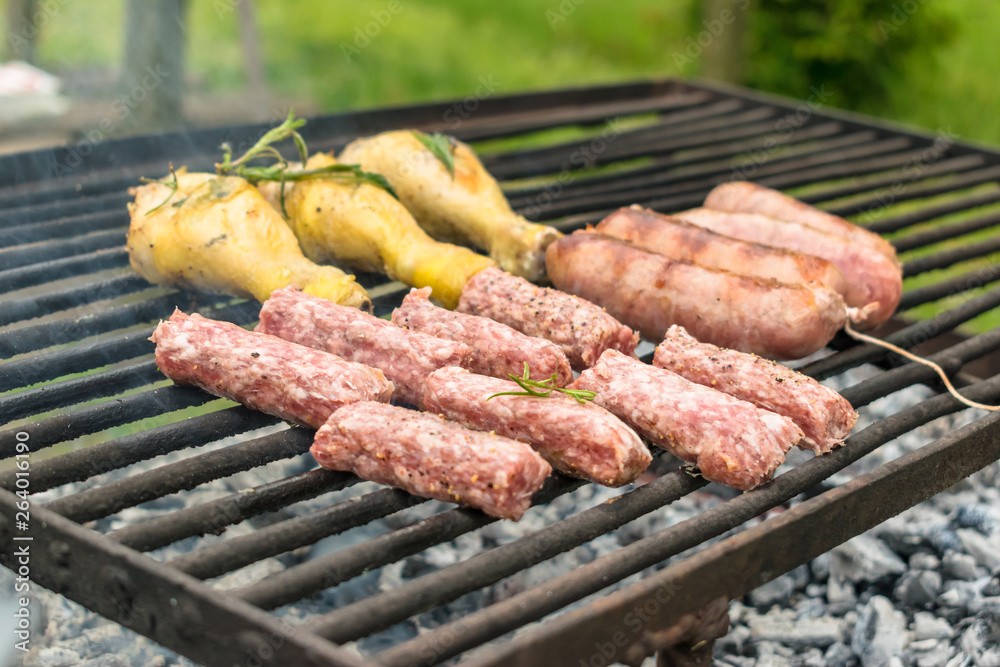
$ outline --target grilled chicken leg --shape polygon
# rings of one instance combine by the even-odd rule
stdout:
[[[434,241],[420,227],[402,204],[381,188],[368,183],[347,182],[330,178],[285,183],[284,208],[289,217],[288,224],[294,232],[306,256],[319,263],[335,262],[360,270],[383,273],[414,287],[431,287],[433,296],[449,308],[455,308],[467,281],[480,270],[496,265],[491,259],[466,248]],[[335,164],[334,157],[319,152],[308,160],[306,168],[312,170]],[[279,209],[279,183],[270,182],[259,185],[262,194]]]
[[[135,200],[129,206],[131,221],[127,242],[131,265],[142,276],[154,283],[266,300],[275,289],[297,284],[304,292],[346,305],[370,309],[371,302],[366,292],[353,278],[334,267],[316,265],[304,256],[293,234],[280,216],[250,184],[238,177],[220,177],[205,173],[181,173],[176,174],[177,188],[175,193],[163,182],[150,183],[134,189]]]
[[[562,234],[545,225],[531,223],[512,211],[498,184],[484,168],[473,151],[464,143],[452,141],[449,147],[454,165],[454,176],[436,155],[425,146],[413,131],[388,132],[354,141],[345,148],[339,158],[341,163],[358,164],[365,170],[379,173],[389,180],[402,202],[421,226],[436,239],[473,246],[487,251],[505,271],[537,282],[545,278],[545,248]]]

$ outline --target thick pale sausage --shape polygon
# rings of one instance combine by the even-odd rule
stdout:
[[[824,258],[836,265],[847,279],[848,287],[844,299],[849,307],[866,310],[863,319],[852,318],[859,327],[872,328],[887,321],[896,309],[902,293],[902,278],[899,270],[888,257],[856,241],[795,222],[749,213],[737,213],[701,208],[674,214],[679,218],[719,233],[750,241],[764,243]]]
[[[787,417],[803,430],[804,436],[800,446],[820,454],[828,452],[840,445],[856,423],[858,415],[849,402],[833,390],[822,385],[814,379],[771,361],[752,355],[699,342],[681,327],[673,325],[656,349],[653,362],[655,366],[672,371],[691,381],[726,393]]]
[[[569,475],[588,479],[603,485],[617,487],[634,481],[652,461],[649,451],[635,432],[611,413],[590,402],[582,404],[565,394],[554,393],[548,397],[516,395],[491,396],[504,392],[521,391],[515,382],[475,374],[456,367],[435,370],[428,379],[425,400],[426,409],[474,429],[492,432],[531,444],[553,467]]]
[[[610,350],[604,353],[596,365],[584,371],[570,387],[596,391],[595,402],[623,419],[656,445],[697,466],[705,478],[744,490],[753,488],[769,480],[789,449],[802,437],[802,432],[791,420],[728,395],[691,382],[672,372],[653,367]]]
[[[707,208],[734,212],[755,213],[796,222],[833,234],[849,238],[886,256],[895,266],[899,267],[895,249],[891,244],[880,236],[842,218],[823,211],[776,190],[745,181],[736,181],[719,185],[710,192],[703,205]]]
[[[638,342],[638,336],[598,305],[572,295],[548,288],[541,288],[525,280],[495,268],[488,268],[473,277],[465,287],[457,311],[488,317],[529,335],[550,340],[562,348],[574,368],[584,368],[594,363],[605,349],[616,349],[626,354],[631,354]]]
[[[784,284],[707,268],[646,251],[627,242],[591,232],[578,231],[553,243],[547,251],[547,265],[550,278],[557,287],[603,306],[618,319],[641,332],[650,341],[660,341],[671,324],[681,324],[701,340],[775,359],[796,359],[821,349],[843,325],[846,309],[839,295],[823,288]]]
[[[551,472],[551,467],[529,445],[497,435],[471,430],[435,415],[379,403],[362,402],[337,410],[317,432],[311,452],[322,467],[353,472],[364,479],[401,488],[415,495],[473,506],[492,516],[518,520],[530,506],[531,498]]]
[[[240,402],[248,407],[306,426],[317,428],[338,408],[356,401],[388,401],[394,387],[379,370],[348,361],[331,354],[292,343],[273,336],[248,331],[233,324],[175,311],[169,320],[158,325],[150,339],[156,343],[155,357],[158,368],[177,383],[195,385],[212,394]]]
[[[846,293],[847,283],[842,273],[833,263],[818,257],[759,243],[744,241],[712,231],[677,218],[634,205],[614,212],[597,225],[595,231],[631,242],[647,250],[662,254],[673,259],[687,260],[708,268],[721,269],[744,275],[767,279],[790,284],[819,284],[840,294]]]

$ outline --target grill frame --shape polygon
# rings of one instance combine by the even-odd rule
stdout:
[[[32,580],[202,663],[223,664],[255,654],[264,664],[367,665],[435,664],[500,630],[535,620],[512,607],[526,600],[540,614],[555,604],[540,598],[559,585],[555,601],[576,601],[595,585],[593,575],[619,579],[641,569],[626,546],[606,557],[611,565],[583,568],[528,592],[363,661],[321,637],[332,635],[348,611],[292,628],[240,598],[275,603],[273,584],[224,595],[193,576],[140,554],[199,531],[220,532],[230,525],[352,482],[350,474],[313,471],[168,515],[167,520],[102,536],[76,524],[182,490],[283,453],[304,451],[308,434],[283,431],[168,466],[31,510]],[[598,127],[614,116],[674,109],[674,122],[640,131],[596,156],[595,165],[641,152],[662,156],[646,170],[570,180],[562,207],[536,206],[544,188],[520,188],[509,193],[516,206],[535,206],[541,217],[566,214],[556,225],[565,230],[599,220],[607,210],[594,206],[636,193],[635,200],[667,211],[699,204],[721,172],[717,164],[741,139],[768,136],[782,118],[809,113],[797,130],[809,141],[839,141],[832,158],[819,158],[807,146],[799,157],[763,159],[763,185],[792,187],[838,176],[843,154],[869,156],[869,185],[843,184],[837,194],[860,198],[833,211],[847,215],[879,203],[880,188],[888,188],[893,203],[954,190],[949,184],[922,183],[923,176],[956,169],[958,184],[988,183],[1000,178],[1000,152],[957,141],[915,178],[879,176],[887,166],[904,167],[913,159],[906,149],[934,146],[936,136],[872,119],[716,83],[666,80],[496,97],[482,100],[476,113],[455,129],[444,123],[454,101],[333,115],[311,120],[303,134],[315,151],[341,147],[349,138],[395,127],[447,130],[464,140],[486,140],[573,124]],[[466,665],[540,665],[595,655],[578,637],[614,643],[623,660],[633,662],[656,649],[664,631],[683,614],[700,608],[719,596],[737,597],[941,490],[1000,457],[1000,420],[991,415],[842,487],[826,490],[775,518],[708,547],[695,562],[683,559],[651,577],[463,660]],[[0,410],[25,417],[50,407],[64,410],[40,423],[0,428],[0,457],[13,456],[16,431],[25,430],[32,452],[127,419],[205,403],[206,396],[194,389],[164,387],[91,406],[66,405],[68,399],[101,383],[106,398],[155,376],[148,363],[127,363],[150,351],[147,328],[119,333],[118,325],[165,315],[174,300],[194,311],[217,305],[222,316],[242,323],[252,320],[257,304],[201,295],[156,292],[144,301],[100,309],[91,288],[68,287],[0,302],[0,325],[66,307],[96,305],[96,314],[0,332],[0,354],[17,357],[0,365],[0,392],[46,379],[32,363],[45,342],[76,342],[63,352],[45,352],[57,375],[95,368],[94,356],[118,366],[91,376],[0,397]],[[0,261],[17,257],[14,268],[0,271],[0,289],[13,291],[53,279],[124,266],[124,252],[103,244],[121,234],[123,187],[141,175],[161,173],[166,161],[207,167],[220,142],[247,143],[268,128],[258,125],[109,141],[92,147],[78,182],[50,178],[80,147],[66,147],[0,158],[0,222]],[[913,426],[960,409],[958,402],[943,394],[858,432],[836,453],[802,464],[764,488],[728,502],[709,517],[650,538],[659,562],[808,491],[844,466]],[[233,407],[32,464],[33,493],[90,476],[275,420]],[[678,471],[512,544],[536,548],[539,562],[626,522],[703,484]],[[879,350],[838,337],[832,347],[843,350],[804,369],[822,379],[869,360],[888,370],[843,392],[856,408],[912,383],[936,384],[932,372]],[[356,570],[388,544],[387,559],[492,522],[472,510],[454,509],[434,516],[408,534],[367,545],[333,562],[354,562]],[[1000,330],[938,349],[933,356],[976,401],[1000,400],[1000,380],[958,372],[967,363],[998,356]],[[887,340],[916,349],[976,314],[1000,305],[1000,287],[929,321],[902,324]],[[580,141],[484,159],[486,166],[506,176],[573,167],[571,149]],[[375,498],[334,507],[321,519],[308,515],[315,531],[338,528],[419,502],[398,491],[383,491]],[[16,570],[13,496],[14,472],[0,473],[0,562]],[[1000,279],[1000,269],[990,266],[904,295],[913,304]],[[907,263],[903,270],[918,273],[997,250],[988,241]],[[456,588],[434,599],[447,603],[460,590],[489,580],[487,565],[433,577]],[[206,564],[203,549],[173,563],[203,576],[237,562],[220,546]],[[627,621],[628,610],[656,599],[667,584],[674,595],[638,633]],[[371,629],[380,606],[405,594],[388,592],[351,611],[359,628]],[[723,123],[698,120],[700,106],[734,110],[743,119],[717,141]],[[102,281],[98,297],[135,294],[145,286],[126,276]],[[389,284],[373,293],[377,315],[389,312],[402,295],[402,286]],[[875,231],[888,232],[922,221],[932,207],[870,225]],[[811,546],[779,560],[762,557],[787,543],[789,534],[808,537]],[[842,516],[848,510],[862,517],[817,533],[814,516]],[[546,499],[580,483],[556,476],[541,494]],[[657,172],[671,166],[690,171],[656,185]],[[980,219],[949,230],[964,233],[994,226]],[[31,221],[62,206],[73,215],[37,223]],[[64,243],[46,238],[68,230],[90,232]],[[996,203],[1000,194],[974,194],[961,202]],[[699,122],[716,137],[705,143],[690,128]],[[483,563],[497,563],[499,547],[475,557]],[[271,533],[271,550],[289,527],[279,523]],[[378,276],[358,276],[368,288],[385,282]],[[434,589],[417,578],[406,590]],[[626,644],[618,647],[616,633],[628,630]],[[827,190],[805,201],[830,201]],[[655,149],[656,135],[673,149]],[[213,459],[220,468],[195,470]],[[915,483],[933,471],[933,484]],[[97,342],[80,342],[89,331]],[[709,571],[711,582],[695,585]],[[88,577],[73,576],[83,566]]]

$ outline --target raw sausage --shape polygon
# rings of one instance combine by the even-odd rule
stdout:
[[[647,365],[610,349],[604,353],[597,364],[583,372],[570,388],[596,391],[595,402],[620,417],[656,445],[697,466],[704,478],[744,490],[751,489],[769,480],[789,449],[802,437],[802,432],[791,420],[720,392],[691,382],[672,372]]]
[[[450,311],[433,305],[429,299],[431,292],[430,287],[418,290],[412,290],[392,313],[392,322],[399,326],[468,345],[472,353],[468,369],[478,374],[507,379],[510,373],[521,377],[525,362],[529,366],[531,380],[547,380],[555,373],[558,386],[564,386],[574,379],[569,361],[560,347],[550,341],[526,335],[504,324],[488,318]]]
[[[234,400],[254,409],[306,426],[317,428],[338,408],[357,401],[388,401],[394,387],[379,370],[345,360],[329,353],[294,344],[273,336],[248,331],[230,323],[217,321],[175,310],[169,320],[158,324],[150,340],[156,343],[155,357],[158,368],[177,383],[194,385],[214,395]]]
[[[275,291],[262,307],[256,331],[274,335],[286,340],[329,352],[350,360],[381,369],[395,386],[394,398],[422,408],[422,398],[427,376],[439,367],[468,364],[472,352],[463,344],[404,329],[353,308],[338,305],[327,300],[311,296],[293,288],[284,288]]]
[[[401,488],[415,495],[473,506],[492,516],[518,520],[529,507],[532,495],[539,490],[552,468],[527,444],[496,435],[471,430],[435,415],[373,402],[361,402],[337,410],[317,432],[311,452],[322,467],[353,472],[364,479]]]
[[[428,377],[425,399],[426,409],[474,429],[493,432],[531,444],[553,467],[568,475],[584,478],[607,486],[618,487],[633,481],[650,465],[650,452],[633,430],[612,414],[591,402],[582,403],[564,394],[554,393],[547,397],[508,395],[489,397],[502,392],[520,391],[520,387],[514,382],[475,374],[460,368],[451,367],[437,370]]]
[[[627,242],[592,232],[578,231],[553,243],[547,251],[547,264],[551,281],[559,288],[606,307],[611,314],[639,331],[650,341],[660,341],[671,324],[681,324],[700,340],[777,359],[799,358],[821,349],[843,325],[846,310],[840,295],[819,286],[790,285],[703,267],[643,250]]]
[[[473,277],[466,286],[458,306],[457,311],[488,317],[531,336],[547,339],[559,345],[567,355],[573,368],[584,368],[594,363],[605,349],[615,349],[630,355],[638,343],[638,336],[602,308],[577,297],[548,288],[543,288],[494,268],[488,268]]]
[[[849,402],[833,390],[822,385],[814,379],[786,367],[760,357],[699,342],[681,327],[672,326],[656,350],[653,362],[655,366],[672,371],[693,382],[716,389],[787,417],[803,430],[804,436],[800,446],[820,454],[828,452],[840,445],[856,423],[858,416]]]

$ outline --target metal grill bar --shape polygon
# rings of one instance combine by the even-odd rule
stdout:
[[[84,450],[78,450],[32,464],[31,483],[33,492],[39,493],[68,483],[85,480],[94,476],[175,451],[202,445],[215,440],[278,423],[276,418],[238,406],[199,416],[93,445]],[[0,487],[14,491],[15,470],[0,472]]]
[[[233,538],[174,559],[167,564],[200,579],[206,579],[218,576],[272,556],[288,552],[300,547],[310,545],[322,539],[368,523],[404,509],[423,503],[427,500],[396,489],[384,488],[378,491],[349,499],[304,516],[291,519],[259,530],[251,534]]]
[[[144,417],[163,414],[186,408],[202,405],[215,399],[198,388],[171,385],[57,415],[41,421],[0,431],[0,439],[5,443],[0,449],[0,457],[8,458],[14,455],[16,443],[15,432],[29,430],[32,435],[29,447],[32,452],[85,435],[97,432],[117,425],[134,421],[129,415],[138,413]]]
[[[461,621],[442,626],[376,656],[378,663],[394,667],[401,664],[434,665],[459,653],[501,636],[529,622],[537,620],[627,577],[672,557],[786,502],[892,439],[935,418],[954,412],[963,407],[949,395],[943,395],[880,421],[850,437],[844,446],[827,455],[809,460],[777,478],[765,487],[744,494],[651,536],[631,544],[546,583],[466,616]],[[1000,397],[1000,381],[990,381],[968,392],[982,400],[990,401]],[[440,641],[446,633],[457,638],[453,647]],[[409,661],[400,663],[401,656],[409,654]],[[427,649],[445,646],[445,651]]]
[[[735,597],[795,567],[960,481],[1000,457],[1000,414],[995,413],[841,486],[708,549],[694,558],[677,563],[584,613],[554,621],[548,628],[481,653],[461,664],[465,667],[510,664],[529,666],[554,664],[550,661],[572,659],[591,652],[591,646],[567,641],[568,635],[559,633],[570,623],[578,637],[603,638],[621,628],[628,612],[664,588],[675,593],[669,605],[659,605],[656,622],[649,624],[640,642],[621,657],[633,661],[656,650],[655,633],[677,621],[685,610],[701,609],[710,599]],[[453,627],[444,626],[378,656],[378,664],[390,666],[432,663],[412,660],[412,656],[433,655],[439,661],[496,634],[497,630],[484,624],[489,620],[505,622],[500,612],[512,610],[514,602],[540,608],[543,596],[558,597],[562,591],[546,586],[524,594],[505,601],[465,619],[455,645],[440,642]],[[829,457],[819,457],[782,476],[803,479]],[[403,647],[410,651],[411,661],[401,662]],[[569,580],[596,561],[567,576]],[[740,580],[720,573],[739,573]],[[691,598],[700,599],[701,604],[691,604]]]
[[[123,267],[128,264],[128,257],[124,248],[113,248],[86,253],[72,257],[48,261],[20,268],[0,271],[0,290],[7,292],[81,274]]]
[[[188,490],[206,482],[221,478],[275,461],[293,457],[307,452],[312,442],[313,432],[297,427],[202,454],[129,477],[102,487],[93,488],[49,503],[46,508],[79,523],[99,519],[127,508],[183,490]]]
[[[107,535],[111,539],[139,551],[150,551],[186,538],[211,532],[220,533],[228,526],[241,522],[251,517],[329,492],[338,491],[360,481],[351,474],[318,469],[256,487],[250,491],[235,494],[117,530]]]
[[[1000,189],[987,192],[975,193],[937,204],[925,206],[918,209],[873,222],[866,227],[870,230],[877,233],[884,234],[896,232],[919,223],[982,206],[1000,202]]]
[[[667,212],[699,205],[710,187],[751,170],[755,181],[783,189],[810,186],[803,198],[840,214],[867,217],[871,210],[922,199],[913,210],[875,221],[869,228],[885,233],[966,211],[973,219],[896,237],[899,250],[914,250],[957,239],[961,249],[943,248],[906,263],[908,276],[987,256],[999,248],[992,239],[972,242],[959,236],[991,230],[1000,224],[997,212],[975,209],[1000,202],[1000,155],[956,143],[938,151],[933,137],[870,124],[867,120],[816,112],[788,133],[779,126],[797,103],[670,82],[488,99],[458,130],[464,140],[513,136],[575,123],[590,130],[582,139],[483,156],[494,172],[513,179],[547,175],[537,185],[508,191],[515,207],[549,218],[566,215],[556,226],[567,230],[598,219],[618,204],[642,203]],[[168,158],[196,169],[210,166],[222,139],[237,143],[259,137],[260,127],[193,133],[181,146],[161,136],[125,141],[136,148],[131,165],[108,147],[96,147],[88,185],[25,180],[25,172],[43,180],[46,160],[65,160],[58,150],[37,161],[0,160],[0,172],[11,185],[0,189],[0,260],[18,259],[0,272],[0,290],[12,291],[80,275],[84,284],[51,286],[39,299],[14,298],[0,304],[0,323],[16,323],[0,334],[0,356],[25,355],[0,365],[0,405],[7,420],[146,387],[161,380],[150,360],[149,323],[168,315],[173,304],[246,325],[256,319],[258,304],[144,289],[134,276],[86,275],[123,266],[124,191],[142,175],[159,176]],[[232,592],[214,592],[178,569],[209,579],[424,502],[398,491],[385,489],[193,551],[163,566],[132,553],[128,567],[162,587],[178,585],[176,599],[198,612],[221,613],[238,627],[261,629],[274,619],[235,600],[239,596],[267,608],[299,599],[487,525],[495,520],[472,510],[452,509]],[[461,641],[442,653],[435,644],[458,627],[453,623],[376,656],[387,664],[432,664],[549,613],[640,569],[645,560],[679,552],[716,535],[812,486],[890,437],[913,427],[956,408],[949,398],[938,398],[879,423],[851,439],[848,449],[798,467],[766,487],[652,537],[652,553],[633,544],[610,555],[612,577],[595,564],[543,585],[554,600],[532,592],[471,615],[462,626]],[[306,645],[332,650],[314,631],[343,642],[377,632],[575,547],[700,486],[702,482],[676,472],[534,534],[318,618],[295,630],[311,663],[294,659],[274,664],[320,664]],[[304,451],[310,435],[296,428],[204,453],[55,501],[51,506],[83,522]],[[75,535],[73,545],[107,554],[114,542],[143,552],[225,528],[356,482],[352,475],[315,469],[125,527],[93,541]],[[32,464],[32,491],[37,492],[277,422],[238,406],[102,443],[92,448]],[[24,426],[35,450],[79,435],[153,416],[173,406],[182,405],[184,393],[170,387],[101,402]],[[843,349],[805,369],[821,378],[871,360],[891,369],[843,392],[857,407],[906,385],[937,382],[931,371],[840,337],[831,346]],[[323,118],[309,123],[307,139],[314,147],[338,148],[357,135],[402,126],[439,129],[445,104]],[[244,644],[224,646],[204,638],[204,622],[183,639],[167,607],[138,630],[190,656],[208,655],[212,664],[228,664],[244,655]],[[1000,391],[997,378],[978,384],[961,369],[1000,348],[1000,334],[991,331],[933,355],[972,397],[989,401]],[[1000,304],[1000,290],[993,288],[926,322],[914,323],[887,337],[905,347],[921,344]],[[1000,280],[1000,268],[988,266],[905,293],[902,310]],[[374,290],[376,314],[388,313],[406,290],[377,276],[359,275],[359,282]],[[544,633],[569,633],[600,612],[594,605],[548,624]],[[542,504],[584,483],[555,476],[535,501]],[[615,133],[585,165],[573,156],[603,133]],[[653,123],[621,127],[608,121],[651,112],[659,114]],[[64,589],[92,608],[106,609],[97,592]],[[20,326],[21,320],[72,308],[53,321]],[[106,310],[95,312],[97,301],[132,294]],[[589,167],[619,164],[626,169],[593,175]],[[11,487],[14,475],[0,472],[0,486]],[[29,355],[52,344],[68,346]],[[14,430],[0,432],[5,447]],[[99,574],[104,589],[118,590]],[[81,378],[58,378],[94,370]],[[949,334],[928,347],[940,348]]]
[[[28,297],[0,302],[0,326],[23,320],[35,318],[50,313],[113,297],[136,292],[149,288],[149,282],[136,274],[132,273],[96,282],[50,292],[39,297]]]
[[[477,555],[447,568],[431,573],[384,593],[374,595],[309,622],[309,630],[340,644],[389,627],[414,615],[451,601],[472,590],[483,588],[618,528],[632,520],[661,508],[704,486],[707,482],[684,471],[674,471],[650,483],[575,515],[526,537]]]
[[[65,375],[86,371],[103,365],[116,363],[153,352],[153,348],[148,339],[152,335],[153,326],[138,331],[103,337],[99,342],[77,345],[71,348],[13,361],[3,364],[4,373],[0,375],[0,392],[55,379]],[[200,309],[206,317],[243,324],[255,320],[259,309],[258,304],[242,303],[217,309]],[[189,297],[175,297],[175,302]]]
[[[154,361],[149,361],[122,368],[114,369],[29,390],[0,398],[0,412],[3,416],[5,423],[25,417],[61,407],[65,408],[87,400],[112,396],[130,389],[162,381],[163,375],[159,371]]]
[[[73,218],[63,218],[55,221],[44,223],[33,222],[11,227],[0,228],[0,249],[13,246],[56,239],[64,239],[70,236],[75,237],[98,231],[127,228],[128,216],[125,210],[106,213],[92,213]]]
[[[773,134],[755,137],[750,140],[727,143],[708,148],[685,151],[679,156],[662,157],[653,159],[653,164],[596,176],[580,176],[566,183],[561,183],[560,196],[568,197],[589,191],[591,187],[601,187],[608,191],[636,189],[645,184],[662,183],[666,171],[715,162],[725,162],[724,166],[731,170],[746,165],[751,156],[772,146],[777,149],[768,162],[780,162],[806,155],[843,148],[875,140],[875,132],[860,132],[844,136],[839,134],[842,128],[839,123],[823,123],[802,129],[791,138]],[[550,184],[529,188],[509,189],[504,192],[514,208],[519,209],[534,203],[537,197],[549,189]]]

